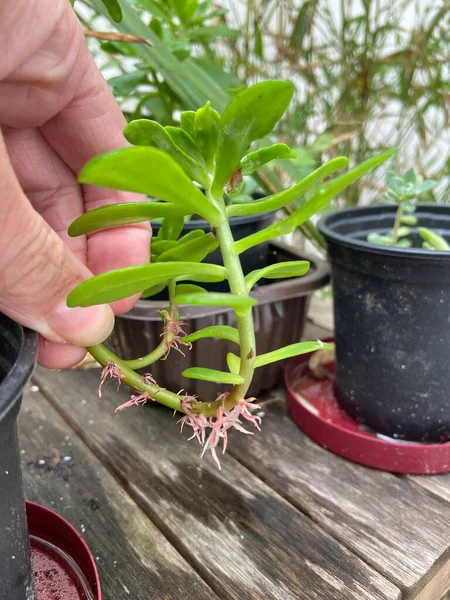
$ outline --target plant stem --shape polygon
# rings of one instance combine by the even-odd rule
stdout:
[[[403,216],[403,206],[399,205],[397,210],[392,233],[393,235],[393,243],[394,247],[397,244],[398,240],[398,234],[401,222],[402,214]]]

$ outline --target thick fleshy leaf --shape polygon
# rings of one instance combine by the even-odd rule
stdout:
[[[228,367],[230,372],[234,374],[239,374],[240,368],[240,358],[236,355],[232,353],[227,353],[227,354],[226,358]]]
[[[319,350],[330,350],[333,348],[332,344],[325,343],[318,340],[315,342],[302,342],[289,345],[285,347],[256,357],[254,363],[255,368],[261,367],[271,363]]]
[[[219,140],[216,155],[216,170],[212,189],[213,195],[220,196],[234,171],[239,168],[240,161],[249,148],[251,143],[271,133],[275,125],[288,107],[294,92],[294,87],[292,83],[285,81],[264,81],[256,84],[237,94],[224,111],[221,119]]]
[[[336,157],[314,171],[302,180],[289,188],[260,201],[254,201],[245,205],[236,204],[228,207],[227,212],[228,216],[241,216],[253,214],[260,214],[277,210],[284,207],[297,200],[314,186],[320,183],[327,177],[344,167],[348,165],[349,160],[345,157]]]
[[[191,157],[202,169],[206,168],[202,154],[189,134],[181,128],[172,126],[166,126],[165,129],[172,139],[175,144],[187,155]]]
[[[224,293],[215,292],[211,292],[206,294],[184,294],[177,297],[177,302],[180,304],[187,304],[205,306],[227,306],[231,307],[237,311],[248,308],[256,304],[257,302],[254,298]]]
[[[181,244],[178,243],[176,246],[166,251],[158,256],[158,261],[183,261],[200,262],[210,253],[217,249],[219,245],[218,241],[213,233],[209,233]]]
[[[195,111],[183,111],[180,116],[180,124],[182,129],[194,140],[195,138]]]
[[[208,292],[205,289],[200,286],[199,286],[192,284],[188,284],[178,283],[176,286],[174,302],[176,303],[176,300],[177,294],[183,295],[181,294],[201,293],[203,294]]]
[[[142,294],[141,297],[143,299],[149,298],[154,296],[162,291],[167,287],[168,283],[168,281],[164,281],[164,282],[146,289]]]
[[[155,255],[159,255],[166,251],[175,247],[179,243],[175,240],[161,240],[157,238],[152,239],[151,246],[151,253]]]
[[[237,329],[233,327],[229,326],[221,325],[213,326],[207,327],[192,333],[182,338],[182,341],[187,342],[193,342],[205,338],[215,338],[224,339],[239,344],[239,333]]]
[[[94,277],[82,283],[69,293],[67,303],[69,307],[86,306],[109,303],[129,297],[146,289],[162,283],[167,280],[179,277],[183,277],[193,281],[208,282],[216,282],[223,281],[227,275],[226,268],[216,265],[185,262],[163,262],[124,268],[108,272]]]
[[[73,237],[99,230],[137,223],[168,216],[181,216],[189,214],[183,207],[164,202],[144,202],[142,203],[128,203],[114,204],[103,206],[88,212],[81,216],[72,223],[68,230],[69,235]]]
[[[435,232],[423,227],[419,227],[418,232],[421,237],[427,244],[432,246],[434,250],[446,251],[450,251],[450,246],[446,240],[441,236]]]
[[[204,231],[200,229],[196,229],[189,232],[183,236],[178,240],[178,243],[181,244],[185,243],[194,239],[202,237],[205,233]]]
[[[350,185],[378,166],[396,153],[396,150],[389,150],[369,159],[342,175],[335,178],[329,183],[325,183],[319,191],[314,194],[311,198],[284,220],[269,226],[260,232],[251,235],[238,241],[233,244],[233,250],[238,254],[263,242],[268,241],[276,237],[290,233],[314,215],[324,209],[330,201]]]
[[[211,108],[210,102],[207,102],[204,106],[196,111],[194,122],[194,138],[196,146],[198,147],[205,161],[208,171],[212,172],[214,167],[214,157],[217,146],[220,124],[220,116],[218,112]]]
[[[169,156],[157,148],[147,147],[126,147],[97,157],[88,162],[82,170],[79,176],[79,182],[122,190],[144,193],[152,197],[168,201],[182,208],[188,214],[198,214],[209,221],[214,226],[218,226],[223,222],[224,218],[219,209],[208,201],[205,196],[192,182],[177,163]]]
[[[402,215],[400,220],[402,224],[404,224],[408,226],[416,226],[418,221],[417,219],[418,218],[413,215]]]
[[[182,376],[188,378],[201,380],[215,383],[239,385],[245,381],[240,375],[227,372],[224,372],[207,368],[197,367],[191,367],[183,370]]]
[[[296,158],[296,154],[285,144],[281,143],[276,143],[271,146],[257,150],[258,151],[251,152],[244,156],[241,162],[242,175],[249,175],[253,173],[259,168],[275,159],[285,159]]]
[[[304,275],[309,270],[310,264],[308,261],[293,261],[289,262],[283,262],[274,264],[258,270],[253,271],[246,276],[245,279],[247,285],[247,289],[250,291],[257,282],[262,278],[273,279],[296,277]]]
[[[171,240],[176,241],[178,238],[184,226],[184,217],[164,217],[162,225],[160,228],[157,237],[158,240]]]
[[[198,182],[206,188],[209,184],[209,179],[206,172],[201,168],[193,158],[184,152],[180,147],[176,145],[172,137],[165,128],[155,121],[147,119],[139,119],[129,123],[124,130],[124,135],[129,142],[136,146],[149,146],[158,148],[173,158],[176,162],[191,179]]]

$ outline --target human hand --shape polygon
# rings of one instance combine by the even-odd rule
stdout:
[[[77,184],[76,176],[82,166],[94,155],[126,145],[122,132],[126,121],[87,49],[82,30],[68,0],[1,0],[0,5],[0,121],[3,138],[0,132],[0,311],[40,333],[39,364],[51,368],[64,368],[78,363],[85,354],[84,347],[103,341],[112,330],[115,314],[125,313],[134,305],[136,297],[108,305],[71,309],[66,306],[66,296],[73,287],[94,274],[149,261],[150,228],[147,223],[98,232],[86,237],[70,238],[67,233],[68,225],[84,212],[108,203],[143,200],[141,196]]]

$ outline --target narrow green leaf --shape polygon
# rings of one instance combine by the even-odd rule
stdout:
[[[182,216],[180,217],[165,217],[157,235],[158,240],[177,240],[184,226],[184,217]]]
[[[179,283],[176,285],[175,298],[175,303],[176,301],[177,294],[179,294],[202,293],[203,294],[208,292],[205,289],[200,286],[199,286],[192,284],[185,284]],[[185,342],[184,338],[183,339]]]
[[[422,239],[430,245],[435,249],[441,251],[450,251],[450,246],[446,240],[441,236],[435,232],[423,227],[419,227],[418,232]]]
[[[156,238],[152,240],[151,245],[151,249],[152,255],[158,255],[164,252],[177,246],[177,240],[165,240]]]
[[[214,157],[217,146],[220,123],[220,115],[212,108],[209,101],[204,106],[196,111],[194,122],[194,138],[196,146],[198,147],[205,161],[206,166],[209,172],[212,172],[214,168]]]
[[[113,20],[117,23],[121,22],[123,17],[122,10],[120,4],[117,0],[101,0],[107,9],[109,14]]]
[[[216,338],[223,339],[239,344],[239,333],[237,329],[233,327],[229,326],[221,325],[216,326],[210,326],[197,331],[187,335],[182,338],[182,341],[187,342],[193,342],[205,338]]]
[[[158,262],[169,261],[181,261],[200,262],[210,253],[217,249],[219,245],[218,241],[213,233],[208,233],[200,237],[193,239],[182,244],[178,244],[174,247],[164,252],[158,256]]]
[[[349,160],[345,157],[336,157],[314,171],[302,180],[289,188],[277,194],[270,196],[264,200],[252,202],[246,205],[234,205],[227,207],[227,213],[229,217],[236,216],[241,216],[253,214],[260,214],[277,210],[292,203],[297,200],[315,185],[321,182],[327,177],[342,168],[348,165]]]
[[[237,94],[230,103],[222,114],[218,148],[216,154],[216,168],[212,191],[213,195],[221,195],[232,174],[239,167],[240,161],[253,141],[260,139],[270,133],[289,105],[294,92],[294,87],[292,83],[285,81],[264,81],[256,84]]]
[[[251,152],[244,156],[241,162],[242,175],[249,175],[253,173],[262,166],[275,159],[285,159],[296,158],[296,154],[285,144],[281,143],[277,143],[268,147],[259,149],[258,151]]]
[[[179,18],[184,24],[188,24],[195,13],[198,7],[198,0],[170,0]]]
[[[202,229],[197,229],[189,232],[183,236],[178,240],[178,243],[181,244],[185,243],[194,239],[202,237],[205,233]]]
[[[228,367],[230,372],[234,374],[239,374],[240,368],[240,358],[236,355],[232,353],[227,353],[227,354],[226,358]]]
[[[142,222],[157,218],[169,216],[181,216],[187,214],[183,207],[164,202],[145,202],[141,203],[129,203],[113,204],[100,207],[86,213],[74,221],[69,227],[68,232],[71,237],[73,237],[99,230]]]
[[[191,179],[197,182],[207,188],[209,184],[209,179],[207,173],[187,154],[178,146],[174,142],[172,138],[165,128],[155,121],[147,119],[138,119],[129,123],[124,130],[124,135],[129,142],[136,146],[150,146],[158,148],[173,158],[176,162]]]
[[[82,283],[69,293],[66,304],[70,307],[85,306],[108,303],[127,298],[148,288],[160,284],[169,279],[181,277],[194,281],[223,281],[227,276],[226,268],[216,265],[185,262],[165,262],[148,264],[115,270],[96,276]]]
[[[194,140],[195,138],[195,111],[183,111],[180,116],[180,124],[182,129]]]
[[[256,357],[254,363],[255,368],[261,367],[271,363],[319,350],[330,350],[333,348],[333,344],[324,343],[319,340],[315,342],[303,342],[292,344],[280,349],[261,355]]]
[[[245,278],[248,290],[250,291],[257,282],[262,278],[273,279],[285,278],[302,276],[309,270],[310,264],[308,261],[293,261],[289,262],[283,262],[271,265],[261,269],[250,272]]]
[[[254,51],[256,55],[260,60],[264,60],[264,56],[263,39],[261,31],[258,22],[255,18],[254,25]]]
[[[184,370],[182,374],[183,377],[223,384],[229,384],[238,385],[244,382],[244,380],[240,375],[201,367],[191,367]]]
[[[206,294],[184,294],[177,297],[177,302],[180,304],[187,304],[205,306],[228,306],[238,311],[242,309],[248,308],[256,304],[258,302],[253,298],[224,293],[215,292],[211,292]]]
[[[191,157],[203,170],[206,166],[203,157],[199,149],[196,145],[194,141],[186,131],[178,127],[166,126],[165,129],[172,139],[175,144],[187,155]]]
[[[127,73],[108,79],[108,84],[115,96],[128,96],[136,91],[137,86],[147,81],[147,72],[144,70],[138,70]]]
[[[162,291],[167,287],[168,283],[168,281],[164,281],[164,282],[146,289],[142,294],[141,297],[143,299],[149,298],[153,296],[154,296]]]
[[[198,214],[209,221],[214,226],[218,226],[223,222],[224,218],[219,209],[208,201],[205,196],[192,182],[184,172],[171,157],[158,149],[149,147],[126,147],[97,157],[88,162],[82,170],[79,176],[79,182],[117,189],[142,193],[171,202],[175,205],[182,207],[189,214]]]

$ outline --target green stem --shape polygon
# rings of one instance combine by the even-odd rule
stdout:
[[[232,390],[228,396],[225,404],[226,408],[230,408],[235,405],[238,401],[244,398],[249,388],[254,372],[253,364],[256,351],[256,344],[253,321],[252,311],[251,307],[236,312],[237,324],[239,333],[240,353],[240,369],[239,374],[245,381],[241,384],[234,386]],[[249,297],[244,275],[238,255],[232,251],[234,240],[228,220],[227,218],[221,225],[216,228],[216,233],[219,243],[224,263],[228,273],[228,280],[231,293],[240,296]],[[225,209],[224,201],[222,198],[222,204]]]
[[[394,247],[397,244],[398,240],[398,234],[401,223],[402,216],[403,214],[403,209],[401,205],[399,205],[396,214],[393,230],[393,243]]]
[[[146,367],[150,365],[163,358],[167,353],[169,349],[169,345],[167,339],[164,337],[160,344],[153,351],[146,355],[140,358],[128,360],[124,360],[121,362],[129,368],[134,370]]]

